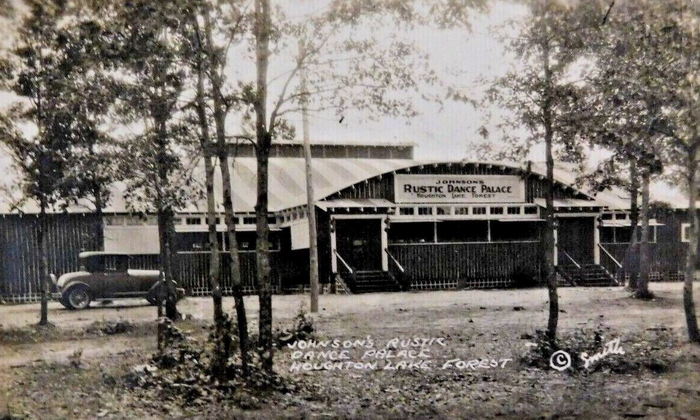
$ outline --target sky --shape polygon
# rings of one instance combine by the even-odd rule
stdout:
[[[411,119],[376,116],[371,120],[367,114],[350,111],[344,114],[342,120],[332,111],[310,113],[310,136],[312,141],[354,143],[378,143],[407,142],[415,145],[415,158],[421,160],[458,160],[470,156],[473,145],[483,142],[477,131],[486,121],[487,115],[501,111],[449,100],[436,103],[421,99],[415,92],[405,92],[415,98],[415,107],[419,114]],[[418,48],[429,54],[431,66],[443,84],[457,86],[472,99],[478,99],[486,86],[486,82],[515,68],[517,61],[506,49],[501,39],[510,35],[512,30],[505,26],[508,21],[525,19],[527,11],[523,6],[511,1],[491,1],[489,10],[485,13],[473,12],[471,32],[463,29],[449,30],[426,28],[402,34],[415,42]],[[281,2],[290,16],[302,19],[325,5],[328,0],[296,0],[292,2]],[[273,57],[270,67],[270,79],[289,71],[290,57],[282,55]],[[238,66],[230,71],[230,77],[251,80],[253,67]],[[297,138],[301,139],[301,115],[290,114],[286,117],[297,129]],[[0,147],[0,173],[7,174],[9,160]],[[531,152],[531,160],[544,161],[543,149],[538,147]],[[11,96],[0,92],[0,108],[12,102]],[[237,120],[230,118],[228,125],[231,132],[236,133]],[[0,188],[9,182],[10,177],[0,177]],[[498,142],[497,136],[490,136],[489,141]],[[387,34],[394,28],[386,28]],[[269,88],[274,93],[275,85]],[[678,196],[674,193],[671,200]]]
[[[461,102],[446,100],[440,104],[416,98],[415,105],[419,115],[408,120],[404,118],[377,117],[376,121],[368,120],[368,116],[360,112],[348,112],[341,121],[334,112],[315,113],[310,116],[310,137],[315,140],[365,143],[370,142],[407,142],[415,144],[415,154],[417,158],[431,160],[452,160],[464,158],[469,154],[469,147],[476,141],[481,141],[476,130],[485,122],[486,114],[483,110]],[[420,49],[429,54],[431,65],[443,84],[460,87],[471,99],[477,99],[484,87],[480,79],[495,77],[514,67],[515,59],[506,52],[503,44],[497,39],[497,33],[504,35],[502,26],[509,20],[523,18],[527,10],[513,2],[502,2],[492,1],[490,10],[485,14],[474,12],[471,32],[462,29],[450,30],[423,28],[407,35]],[[290,120],[298,127],[300,132],[301,116],[290,116]],[[308,7],[312,4],[322,4],[324,0],[309,0],[300,2]],[[297,12],[303,16],[304,8]]]

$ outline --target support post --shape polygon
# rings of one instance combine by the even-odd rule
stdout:
[[[554,266],[558,266],[558,230],[556,227],[553,231],[553,240],[554,238],[553,245],[554,249],[553,250],[553,260]]]
[[[387,216],[384,216],[381,220],[380,226],[381,236],[381,262],[383,271],[388,271],[388,256],[386,251],[388,251],[388,234],[385,227],[386,223]]]
[[[597,216],[594,220],[594,238],[593,245],[594,249],[593,250],[594,264],[599,265],[600,263],[600,239],[599,222]]]
[[[336,251],[337,247],[336,242],[336,238],[335,219],[331,217],[330,224],[331,225],[330,230],[330,235],[331,257],[331,270],[333,275],[338,274],[337,264],[337,260]]]
[[[307,201],[307,215],[309,223],[309,260],[310,290],[310,313],[318,313],[319,285],[318,256],[317,226],[316,222],[315,205],[312,176],[312,161],[309,128],[308,111],[308,96],[306,74],[303,65],[300,70],[302,95],[301,97],[303,140],[303,145],[305,161],[305,170]],[[300,61],[305,54],[304,45],[300,39],[299,46]]]

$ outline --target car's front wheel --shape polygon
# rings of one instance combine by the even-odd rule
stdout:
[[[91,297],[89,291],[87,287],[82,285],[78,285],[70,288],[64,295],[63,300],[68,308],[76,310],[84,309],[88,307],[91,301]]]

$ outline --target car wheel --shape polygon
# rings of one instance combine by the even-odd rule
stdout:
[[[73,287],[69,289],[63,299],[67,305],[68,308],[78,310],[87,308],[90,304],[91,298],[88,288],[85,286],[79,285]]]

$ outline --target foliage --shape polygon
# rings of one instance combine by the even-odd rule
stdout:
[[[224,376],[214,374],[210,368],[216,352],[215,348],[221,341],[217,334],[221,333],[212,327],[212,331],[205,342],[198,342],[172,324],[170,320],[163,318],[165,339],[166,344],[163,351],[154,355],[149,363],[136,366],[124,377],[125,384],[130,388],[156,392],[159,397],[187,404],[201,405],[213,402],[230,401],[239,406],[247,409],[259,407],[259,396],[267,392],[286,393],[302,384],[276,375],[270,375],[261,367],[259,358],[253,357],[247,376],[243,376],[240,370],[240,358],[234,355],[227,361],[226,372]],[[236,327],[229,323],[227,334],[232,335]]]
[[[549,117],[555,150],[564,161],[581,161],[583,150],[579,129],[583,118],[579,112],[579,103],[585,92],[576,70],[583,64],[591,35],[600,23],[604,10],[599,1],[582,1],[535,0],[527,2],[531,12],[525,21],[514,23],[518,30],[517,35],[507,41],[508,48],[520,59],[518,68],[493,81],[487,91],[486,102],[498,104],[513,113],[503,117],[495,125],[495,130],[504,147],[489,150],[491,159],[524,160],[535,145],[542,143],[545,136],[545,117],[543,109],[548,108]],[[493,135],[486,127],[482,127],[481,134],[486,140]],[[489,149],[484,144],[481,149]]]
[[[15,165],[21,174],[21,187],[24,200],[35,200],[44,210],[58,203],[66,206],[65,198],[73,196],[76,192],[76,181],[67,175],[72,147],[71,113],[62,97],[66,90],[61,82],[66,64],[61,46],[62,32],[57,22],[66,12],[63,2],[33,1],[28,3],[29,11],[25,16],[16,38],[16,44],[11,50],[9,56],[0,59],[2,70],[0,74],[2,86],[10,90],[22,99],[11,106],[0,117],[0,139],[12,156]]]
[[[303,307],[300,307],[298,312],[292,321],[292,325],[290,328],[277,331],[277,347],[282,348],[287,345],[291,345],[300,340],[312,340],[315,336],[315,329],[313,323],[313,319],[309,317]]]
[[[194,135],[191,126],[181,113],[179,102],[187,85],[187,67],[182,64],[183,54],[187,53],[187,43],[182,34],[183,18],[186,4],[182,2],[160,2],[156,5],[148,1],[136,1],[121,5],[111,4],[100,11],[107,16],[107,30],[111,35],[107,48],[111,51],[113,68],[120,75],[112,78],[112,84],[118,92],[115,110],[122,124],[141,125],[142,129],[127,138],[124,154],[129,159],[122,159],[120,168],[126,184],[125,198],[132,209],[138,212],[155,212],[180,208],[198,189],[193,181],[191,160]]]
[[[87,334],[110,335],[121,334],[133,331],[135,327],[131,322],[127,321],[97,321],[89,325],[86,329]]]

